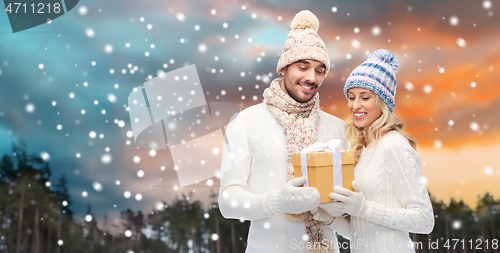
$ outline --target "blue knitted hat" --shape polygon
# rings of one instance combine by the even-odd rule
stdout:
[[[398,71],[398,63],[394,56],[390,51],[383,49],[378,49],[369,56],[367,60],[353,70],[347,79],[344,88],[344,93],[347,100],[348,98],[347,92],[350,88],[359,87],[368,89],[373,91],[384,100],[392,112],[395,106],[395,99],[397,83],[396,80],[395,75]]]

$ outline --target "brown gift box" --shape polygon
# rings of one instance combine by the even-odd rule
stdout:
[[[317,151],[307,152],[307,166],[309,186],[314,187],[318,190],[321,196],[320,203],[333,202],[334,200],[329,198],[329,194],[334,191],[333,170],[332,152]],[[352,191],[353,191],[352,182],[354,179],[354,167],[357,161],[356,151],[341,151],[342,165],[342,178],[343,187]],[[301,160],[300,153],[292,153],[292,164],[294,167],[294,178],[302,177]]]

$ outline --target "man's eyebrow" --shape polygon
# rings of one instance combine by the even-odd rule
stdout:
[[[309,64],[311,63],[307,60],[303,59],[296,62],[299,62],[297,63]],[[326,68],[325,64],[323,64],[318,67],[325,68]]]
[[[307,60],[301,59],[303,60],[296,61],[299,63],[310,64]]]

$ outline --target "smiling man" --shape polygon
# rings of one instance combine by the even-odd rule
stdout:
[[[321,85],[326,75],[326,68],[325,64],[316,60],[307,60],[303,59],[289,65],[278,71],[278,72],[282,77],[280,84],[280,88],[288,94],[292,98],[298,102],[305,103],[311,100]]]
[[[329,71],[330,62],[326,46],[318,34],[319,22],[315,15],[308,11],[300,11],[292,21],[292,28],[285,43],[276,70],[282,76],[272,81],[269,88],[264,91],[264,102],[242,111],[228,126],[226,133],[227,143],[224,144],[219,202],[219,208],[225,218],[244,219],[251,221],[246,252],[338,252],[335,232],[323,225],[332,223],[335,218],[329,215],[319,215],[318,207],[320,196],[315,188],[303,186],[306,178],[294,178],[291,154],[300,151],[315,142],[326,142],[331,139],[343,139],[343,149],[347,149],[347,142],[345,138],[343,121],[320,110],[318,91]]]

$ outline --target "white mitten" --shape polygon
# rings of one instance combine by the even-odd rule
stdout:
[[[361,190],[361,187],[357,184],[354,180],[352,183],[355,192],[349,190],[341,187],[334,187],[334,193],[330,193],[329,197],[333,199],[341,201],[342,202],[334,202],[328,203],[330,207],[342,212],[347,213],[351,215],[362,219],[366,219],[369,215],[371,211],[372,203],[366,200]]]
[[[334,221],[335,217],[331,215],[320,206],[323,204],[320,204],[319,207],[315,208],[316,209],[311,210],[312,215],[313,213],[313,218],[318,221],[320,221],[327,225],[331,224]]]
[[[267,202],[272,211],[276,213],[283,214],[281,213],[299,214],[304,212],[309,211],[317,207],[320,201],[320,195],[316,188],[310,187],[300,187],[305,183],[306,179],[305,177],[295,178],[289,181],[283,186],[281,190],[270,191]]]
[[[339,210],[337,205],[334,205],[332,204],[336,202],[331,202],[327,203],[323,203],[319,204],[319,207],[325,211],[330,215],[334,217],[338,217],[343,215],[345,212],[341,210]]]

